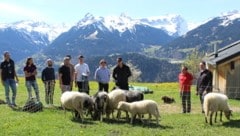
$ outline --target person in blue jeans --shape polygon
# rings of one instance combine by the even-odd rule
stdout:
[[[6,101],[7,104],[12,107],[16,107],[17,106],[15,101],[16,99],[17,89],[16,84],[19,80],[15,70],[15,65],[14,61],[10,58],[10,53],[6,51],[3,55],[4,55],[4,60],[5,61],[1,62],[0,71],[1,81],[5,89],[5,93]],[[10,87],[12,91],[12,99],[11,101],[9,95],[10,91]]]
[[[35,92],[37,101],[40,101],[39,92],[37,81],[36,82],[37,69],[34,63],[33,64],[33,60],[30,56],[28,59],[27,57],[26,66],[24,68],[25,80],[26,82],[25,83],[28,93],[28,99],[29,101],[32,97],[32,86]]]

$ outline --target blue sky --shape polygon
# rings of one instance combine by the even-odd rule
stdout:
[[[83,18],[86,13],[90,13],[96,16],[102,16],[115,15],[119,16],[122,12],[133,18],[138,18],[155,16],[159,16],[169,14],[178,14],[180,15],[189,22],[195,23],[204,21],[212,17],[218,16],[224,13],[229,11],[236,10],[240,11],[240,0],[0,0],[0,23],[6,23],[13,22],[21,20],[40,20],[45,21],[49,23],[61,23],[72,24],[76,23]]]

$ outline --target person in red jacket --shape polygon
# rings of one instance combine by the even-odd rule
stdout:
[[[178,77],[179,78],[180,92],[180,96],[182,99],[182,105],[183,113],[190,113],[191,111],[191,87],[193,78],[192,74],[188,72],[188,68],[185,66],[183,66],[181,72]]]

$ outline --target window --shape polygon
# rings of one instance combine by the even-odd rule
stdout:
[[[235,65],[234,61],[231,61],[230,64],[230,69],[233,70],[235,69]]]

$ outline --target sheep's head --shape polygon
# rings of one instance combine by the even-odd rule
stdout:
[[[225,117],[229,120],[230,120],[230,116],[232,116],[232,110],[226,110],[228,111],[224,111]]]

